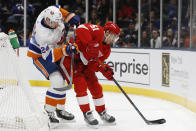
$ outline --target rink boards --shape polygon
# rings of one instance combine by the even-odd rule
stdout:
[[[195,94],[196,90],[195,86],[196,84],[196,80],[194,80],[196,77],[196,62],[195,60],[196,56],[196,52],[192,51],[171,50],[147,49],[121,49],[113,48],[110,56],[105,63],[109,64],[113,68],[115,73],[114,77],[125,90],[127,93],[131,93],[139,95],[143,95],[168,100],[182,105],[186,107],[196,113],[196,96]],[[27,48],[21,48],[20,51],[21,60],[24,64],[23,65],[23,72],[26,77],[29,81],[32,86],[42,86],[50,87],[50,82],[45,79],[42,75],[33,65],[31,59],[26,56]],[[103,86],[104,91],[120,92],[120,91],[113,81],[107,81],[100,73],[96,73],[100,81]]]

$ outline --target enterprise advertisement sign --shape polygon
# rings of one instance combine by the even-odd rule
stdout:
[[[116,80],[123,82],[132,83],[136,84],[149,85],[150,83],[150,54],[148,53],[140,53],[128,52],[124,52],[112,51],[111,55],[110,56],[105,62],[106,63],[112,67],[114,71],[114,76]]]

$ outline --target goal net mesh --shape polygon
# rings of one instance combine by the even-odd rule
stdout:
[[[8,36],[4,33],[0,33],[0,88],[0,130],[6,131],[12,129],[16,130],[41,131],[48,130],[47,125],[47,115],[46,115],[34,96],[33,92],[29,85],[27,80],[25,80],[25,76],[23,76],[22,65],[20,59],[17,55],[16,51],[11,47],[11,44]]]

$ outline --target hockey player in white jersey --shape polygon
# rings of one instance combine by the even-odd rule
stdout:
[[[33,63],[38,70],[51,82],[51,87],[47,90],[46,94],[45,103],[45,109],[48,114],[50,121],[51,126],[56,126],[60,122],[58,118],[65,120],[70,120],[70,121],[74,119],[74,115],[66,111],[64,106],[66,101],[66,90],[67,90],[64,78],[63,77],[59,70],[58,63],[62,57],[70,56],[72,53],[76,54],[78,53],[78,49],[77,45],[66,44],[64,41],[64,25],[63,21],[65,21],[71,25],[79,25],[80,19],[78,16],[63,9],[58,6],[50,6],[41,12],[37,19],[32,33],[31,42],[29,45],[29,49],[27,55],[33,59]],[[56,116],[55,114],[56,111]]]

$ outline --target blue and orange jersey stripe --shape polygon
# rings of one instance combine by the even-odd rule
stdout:
[[[43,56],[42,55],[40,47],[37,43],[34,36],[32,36],[31,39],[29,46],[28,53],[27,51],[27,56],[34,58],[38,58]]]
[[[49,76],[49,74],[42,64],[37,60],[39,59],[34,59],[34,64],[38,67],[36,68],[40,68],[39,69],[44,75],[44,77],[45,75],[47,79]]]
[[[60,58],[64,55],[62,51],[62,48],[55,48],[57,49],[53,49],[51,56],[52,55],[53,62],[55,62],[59,60],[60,60]],[[50,54],[49,53],[49,55],[50,55]]]
[[[42,57],[42,53],[40,45],[38,44],[35,38],[35,36],[32,36],[31,41],[29,45],[29,49],[27,53],[27,56],[34,58],[38,58]],[[53,62],[57,62],[63,55],[62,48],[58,48],[54,49],[51,49],[47,50],[50,51],[44,54],[47,54],[45,58],[45,60]]]
[[[36,54],[35,52],[31,52],[31,50],[28,50],[27,52],[27,56],[34,58],[39,58],[43,56],[40,54]]]

